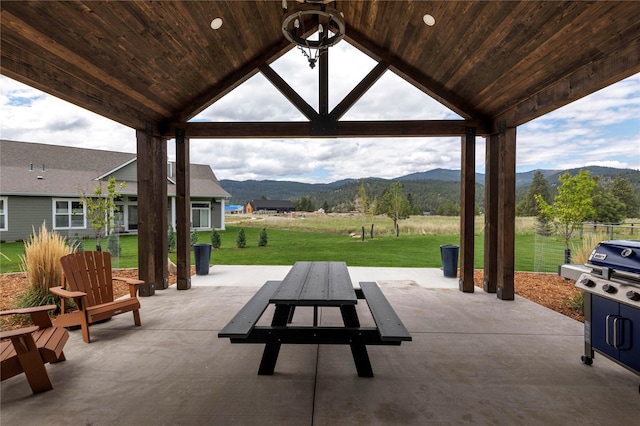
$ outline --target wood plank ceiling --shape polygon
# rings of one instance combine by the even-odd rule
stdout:
[[[184,2],[30,1],[2,1],[1,7],[1,73],[10,77],[133,128],[144,129],[147,122],[160,126],[186,121],[256,73],[291,48],[281,31],[282,12],[281,1],[188,1]],[[389,68],[467,119],[493,124],[501,120],[514,127],[640,71],[640,8],[636,2],[530,1],[339,1],[332,4],[345,15],[346,40],[379,61],[389,64]],[[427,13],[435,17],[436,24],[429,28],[421,19]],[[223,26],[217,31],[209,26],[215,17],[223,18]]]

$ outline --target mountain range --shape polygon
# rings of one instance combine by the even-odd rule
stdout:
[[[432,170],[410,174],[392,179],[387,179],[372,177],[357,179],[345,179],[329,183],[306,183],[290,181],[262,180],[249,180],[245,181],[229,180],[220,180],[220,184],[232,197],[228,204],[246,204],[249,200],[264,198],[272,200],[293,200],[302,197],[309,197],[316,203],[321,203],[328,199],[353,199],[361,183],[365,182],[368,187],[379,188],[388,186],[391,182],[400,181],[405,189],[409,188],[410,193],[414,199],[423,199],[436,196],[442,199],[451,199],[454,203],[459,194],[460,170],[443,169],[439,168]],[[560,176],[567,171],[573,175],[578,172],[581,168],[562,170],[533,170],[516,174],[516,182],[517,198],[525,194],[536,172],[540,171],[549,182],[550,186],[555,186]],[[603,179],[612,179],[616,176],[620,175],[630,180],[632,184],[640,189],[640,170],[593,166],[585,168],[591,170],[591,176],[599,176]],[[476,173],[476,197],[480,202],[483,194],[477,192],[482,190],[484,186],[485,175],[481,173]],[[427,192],[434,192],[430,196]]]

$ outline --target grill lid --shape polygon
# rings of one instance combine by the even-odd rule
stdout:
[[[595,248],[589,257],[589,263],[586,265],[593,269],[593,272],[603,276],[608,279],[613,275],[617,275],[624,278],[640,282],[640,241],[622,240],[601,241]]]

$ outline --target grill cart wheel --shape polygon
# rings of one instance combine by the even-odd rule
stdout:
[[[581,356],[581,360],[583,364],[588,365],[592,365],[593,361],[594,360],[590,357],[584,356],[585,355]]]

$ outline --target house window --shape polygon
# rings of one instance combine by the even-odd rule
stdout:
[[[0,197],[0,231],[7,231],[8,229],[7,207],[7,197]]]
[[[210,228],[210,202],[195,202],[191,204],[191,217],[192,227],[196,229],[200,228],[204,228],[206,229]]]
[[[54,209],[54,229],[82,229],[86,228],[86,213],[84,203],[79,200],[71,200],[53,199]]]

